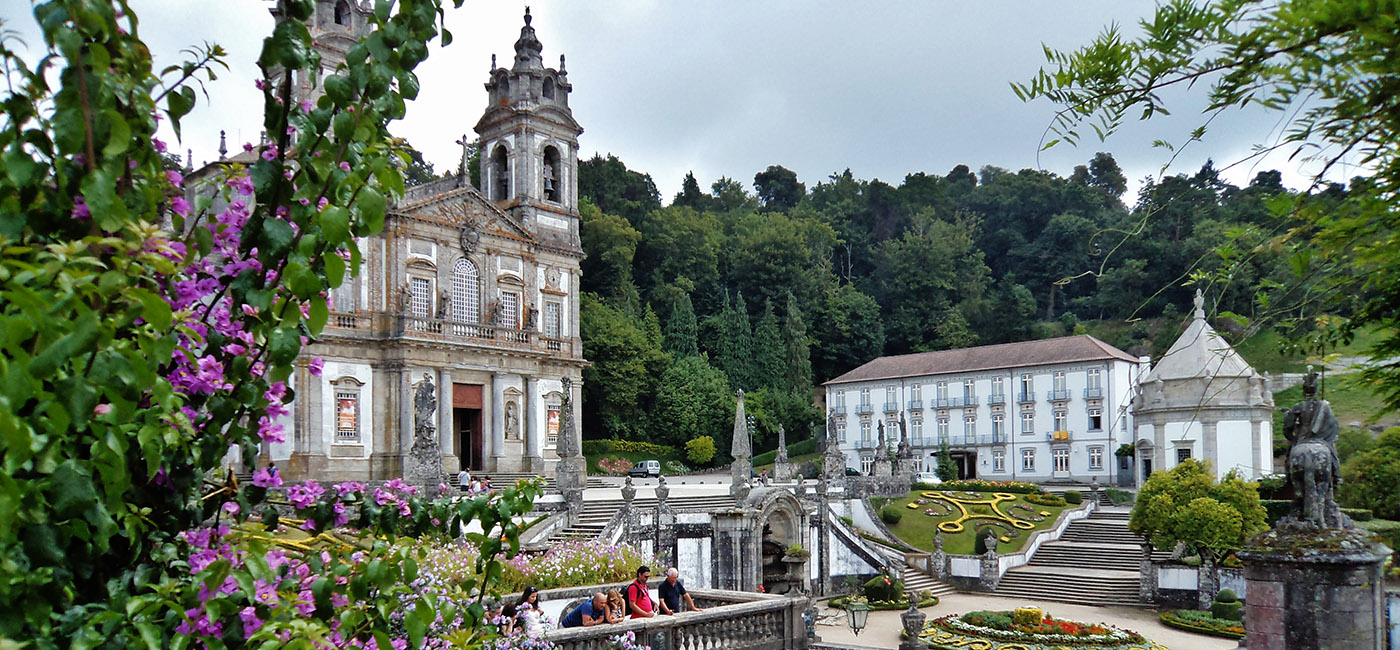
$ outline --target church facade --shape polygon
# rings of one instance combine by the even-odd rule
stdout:
[[[580,404],[581,372],[586,365],[578,329],[581,249],[577,195],[578,136],[582,133],[567,104],[571,89],[561,55],[558,69],[545,67],[528,11],[509,67],[492,66],[485,84],[491,100],[475,126],[482,154],[482,188],[473,187],[464,172],[412,188],[387,211],[383,233],[358,242],[364,258],[360,274],[335,290],[329,324],[298,360],[292,383],[297,396],[287,423],[288,440],[264,449],[289,479],[368,480],[401,477],[415,431],[414,397],[428,390],[437,398],[431,417],[447,475],[458,471],[550,473],[555,462],[565,376],[573,380],[572,404]],[[320,1],[309,26],[329,68],[367,28],[372,3]],[[313,97],[317,89],[306,85],[301,91]]]

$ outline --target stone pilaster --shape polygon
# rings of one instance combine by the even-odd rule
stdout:
[[[525,411],[524,423],[525,427],[524,438],[526,442],[526,451],[523,463],[523,471],[538,473],[544,472],[544,463],[541,452],[543,440],[546,434],[540,424],[539,412],[541,405],[541,397],[539,393],[539,382],[537,377],[526,377],[525,384],[524,403],[523,407]]]
[[[1203,450],[1202,457],[1206,460],[1210,462],[1212,467],[1219,471],[1220,469],[1218,457],[1218,432],[1217,421],[1213,419],[1204,419],[1201,424]]]
[[[505,438],[504,431],[505,425],[504,418],[506,402],[504,396],[504,383],[502,375],[498,373],[492,373],[491,380],[492,405],[491,412],[491,447],[488,466],[490,471],[501,471],[505,463]]]
[[[444,473],[455,473],[458,467],[446,465],[449,458],[455,458],[453,451],[454,424],[453,419],[453,395],[452,372],[447,369],[443,369],[438,372],[439,397],[438,412],[438,435]]]
[[[1214,560],[1209,557],[1210,553],[1202,553],[1202,561],[1198,568],[1197,608],[1203,610],[1209,610],[1218,592],[1219,574]]]

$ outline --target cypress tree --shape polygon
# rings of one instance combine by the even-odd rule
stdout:
[[[755,388],[771,387],[779,389],[783,388],[786,373],[785,362],[785,355],[777,318],[770,300],[765,300],[764,309],[754,330],[753,345],[753,367]]]
[[[789,390],[806,393],[811,391],[812,383],[812,371],[807,331],[800,308],[794,294],[788,291],[782,337],[785,367],[785,380]]]
[[[673,303],[670,315],[665,326],[663,349],[678,359],[699,355],[698,342],[698,324],[691,299],[689,293],[684,293]]]

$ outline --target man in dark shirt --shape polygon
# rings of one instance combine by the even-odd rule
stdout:
[[[677,569],[671,567],[666,573],[666,579],[658,586],[658,593],[661,612],[668,615],[673,615],[679,612],[681,599],[684,599],[690,611],[699,611],[703,609],[697,606],[679,579]]]
[[[582,603],[566,616],[560,623],[560,628],[583,627],[588,627],[600,624],[606,623],[606,596],[602,591],[594,594],[592,600]]]

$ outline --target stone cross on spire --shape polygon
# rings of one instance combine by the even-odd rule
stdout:
[[[461,146],[462,150],[458,173],[459,177],[465,177],[467,173],[469,147],[472,143],[467,134],[463,134],[455,143]]]

